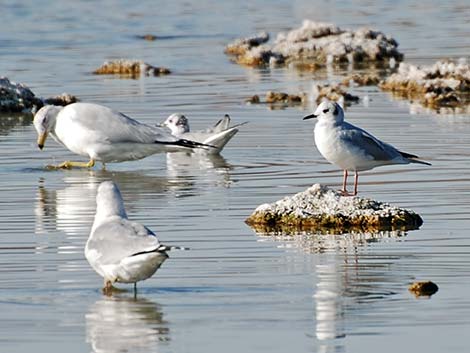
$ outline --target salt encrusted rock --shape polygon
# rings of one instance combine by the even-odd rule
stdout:
[[[267,42],[269,39],[269,34],[266,32],[262,32],[250,37],[237,39],[233,42],[229,44],[225,47],[225,53],[233,55],[243,55],[249,50],[262,44]]]
[[[42,99],[35,95],[30,88],[23,84],[10,81],[7,77],[0,77],[0,112],[18,112],[27,113],[34,112],[46,104],[63,105],[71,104],[79,100],[76,97],[66,93],[58,96]]]
[[[171,73],[169,69],[164,67],[155,67],[144,62],[139,60],[134,60],[120,59],[113,61],[107,61],[100,67],[93,72],[95,74],[116,74],[132,78],[136,78],[142,75],[151,76],[155,76],[166,75]]]
[[[352,103],[359,103],[359,97],[346,92],[344,88],[339,84],[326,84],[324,85],[318,85],[314,86],[314,94],[317,104],[319,104],[325,99],[332,101],[336,101],[342,103],[342,105],[349,105]]]
[[[438,286],[434,283],[431,281],[419,281],[421,282],[416,282],[410,285],[408,289],[410,292],[414,294],[417,298],[420,297],[429,297],[436,293],[438,290]]]
[[[244,221],[258,232],[263,233],[281,232],[291,234],[305,231],[316,233],[344,233],[356,231],[361,232],[392,230],[404,230],[417,229],[422,223],[421,217],[412,211],[395,207],[385,203],[359,197],[345,197],[338,191],[332,190],[320,184],[316,184],[304,191],[270,204],[262,204]]]
[[[236,56],[235,61],[240,64],[254,66],[279,65],[292,62],[308,62],[315,66],[323,66],[329,63],[350,62],[382,62],[393,59],[400,62],[404,55],[397,50],[398,44],[393,38],[386,37],[383,33],[366,28],[361,28],[355,31],[344,30],[332,24],[305,20],[300,28],[285,32],[279,33],[273,44],[266,44],[270,36],[256,36],[249,38],[237,40],[226,47],[225,53]],[[258,39],[250,41],[251,38]]]
[[[25,85],[20,83],[11,82],[8,78],[4,77],[0,77],[0,112],[28,112],[36,108],[39,108],[43,106],[41,99],[37,98],[33,92]]]
[[[463,58],[458,61],[449,60],[443,61],[438,61],[434,65],[421,67],[406,63],[400,63],[397,73],[393,74],[379,84],[379,87],[383,90],[392,92],[402,97],[413,100],[417,100],[424,106],[436,109],[443,107],[464,107],[470,105],[470,66]]]
[[[346,77],[342,82],[343,85],[348,86],[354,85],[361,86],[374,86],[379,84],[380,80],[379,76],[374,74],[353,74],[353,75]]]

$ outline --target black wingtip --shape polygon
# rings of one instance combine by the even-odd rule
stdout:
[[[161,141],[155,141],[155,143],[160,144],[178,146],[190,148],[201,148],[205,149],[216,148],[215,146],[201,143],[185,139],[179,139],[181,140],[165,142]]]

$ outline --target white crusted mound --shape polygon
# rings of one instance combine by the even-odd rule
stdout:
[[[309,229],[313,231],[321,231],[333,229],[345,232],[352,229],[365,230],[372,230],[414,229],[422,225],[422,219],[414,212],[374,200],[358,197],[345,197],[338,191],[332,190],[325,186],[316,184],[306,190],[273,203],[259,205],[246,221],[251,226],[258,230],[270,231],[280,229],[288,232]]]
[[[300,28],[285,32],[279,33],[273,45],[261,44],[267,41],[249,41],[250,38],[237,40],[226,47],[226,53],[238,55],[236,61],[241,64],[257,66],[271,64],[281,64],[294,61],[311,61],[318,64],[323,64],[335,62],[345,62],[384,61],[392,58],[399,61],[403,60],[403,55],[397,49],[398,43],[381,32],[375,31],[368,28],[361,28],[355,31],[343,30],[333,24],[305,20]]]
[[[470,66],[464,58],[457,61],[451,60],[439,61],[432,65],[421,67],[406,63],[400,63],[397,73],[392,74],[384,81],[380,83],[379,87],[384,90],[395,92],[407,98],[413,99],[418,98],[423,106],[436,107],[464,107],[470,105]]]

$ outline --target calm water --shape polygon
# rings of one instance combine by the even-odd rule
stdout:
[[[382,234],[277,238],[258,236],[242,222],[257,205],[303,190],[316,181],[338,187],[342,174],[323,160],[312,144],[312,123],[300,120],[312,107],[271,110],[264,106],[246,106],[243,99],[272,89],[291,92],[310,91],[313,80],[340,79],[345,72],[319,72],[316,76],[287,69],[255,70],[233,65],[223,53],[223,46],[233,38],[266,29],[272,33],[298,26],[304,18],[332,22],[349,29],[368,24],[396,38],[410,63],[430,63],[441,57],[460,57],[470,54],[469,1],[339,1],[252,1],[241,4],[213,1],[173,2],[131,1],[73,1],[2,1],[0,32],[0,74],[29,85],[38,96],[49,96],[68,91],[86,101],[102,103],[148,123],[159,122],[175,111],[188,115],[194,128],[204,128],[228,112],[235,122],[249,121],[217,159],[157,155],[135,162],[110,165],[107,170],[44,171],[44,165],[75,157],[51,140],[41,153],[35,146],[36,136],[29,117],[5,116],[0,125],[0,351],[5,352],[354,352],[395,352],[400,351],[467,352],[470,326],[470,163],[470,116],[444,116],[428,112],[414,114],[415,108],[371,87],[354,89],[353,93],[371,98],[368,106],[360,104],[347,109],[347,118],[383,139],[434,163],[432,167],[404,166],[381,168],[361,176],[360,194],[413,209],[425,219],[422,228],[404,235]],[[90,268],[82,253],[94,217],[96,185],[107,179],[114,179],[121,188],[130,218],[146,223],[165,243],[191,247],[191,251],[174,253],[154,277],[141,283],[137,300],[128,292],[108,299],[101,294],[102,279]],[[165,77],[128,80],[90,75],[104,60],[123,57],[142,59],[153,65],[169,67],[175,73]],[[413,280],[431,280],[439,284],[439,292],[430,299],[415,299],[406,289]],[[134,37],[149,32],[164,38],[149,43]]]

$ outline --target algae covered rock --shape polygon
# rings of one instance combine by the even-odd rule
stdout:
[[[430,66],[425,66],[421,67],[406,63],[399,63],[398,71],[390,76],[379,84],[380,88],[385,91],[389,91],[401,97],[419,101],[423,106],[438,109],[442,107],[465,107],[470,105],[470,65],[463,59],[457,61],[453,60],[439,61]]]
[[[264,34],[237,40],[226,46],[225,52],[230,55],[234,55],[236,62],[243,65],[255,66],[282,65],[294,62],[310,63],[314,67],[321,67],[332,63],[351,62],[385,62],[391,59],[398,61],[403,60],[403,54],[398,51],[398,43],[394,39],[387,36],[381,32],[372,30],[368,28],[361,28],[354,31],[342,29],[333,24],[305,20],[299,28],[286,32],[279,33],[273,44],[267,43],[270,35]]]
[[[422,218],[413,211],[399,208],[381,202],[359,197],[347,197],[336,191],[319,184],[316,184],[306,190],[273,203],[261,205],[244,221],[257,232],[262,233],[280,232],[290,234],[301,232],[324,233],[337,233],[381,231],[388,230],[409,230],[419,228],[422,224]]]
[[[119,75],[123,77],[136,78],[140,77],[141,75],[148,76],[154,76],[167,75],[171,73],[169,69],[164,67],[155,67],[140,60],[136,60],[118,59],[120,60],[107,61],[101,66],[93,72],[93,74],[102,75],[111,75],[109,74]]]

